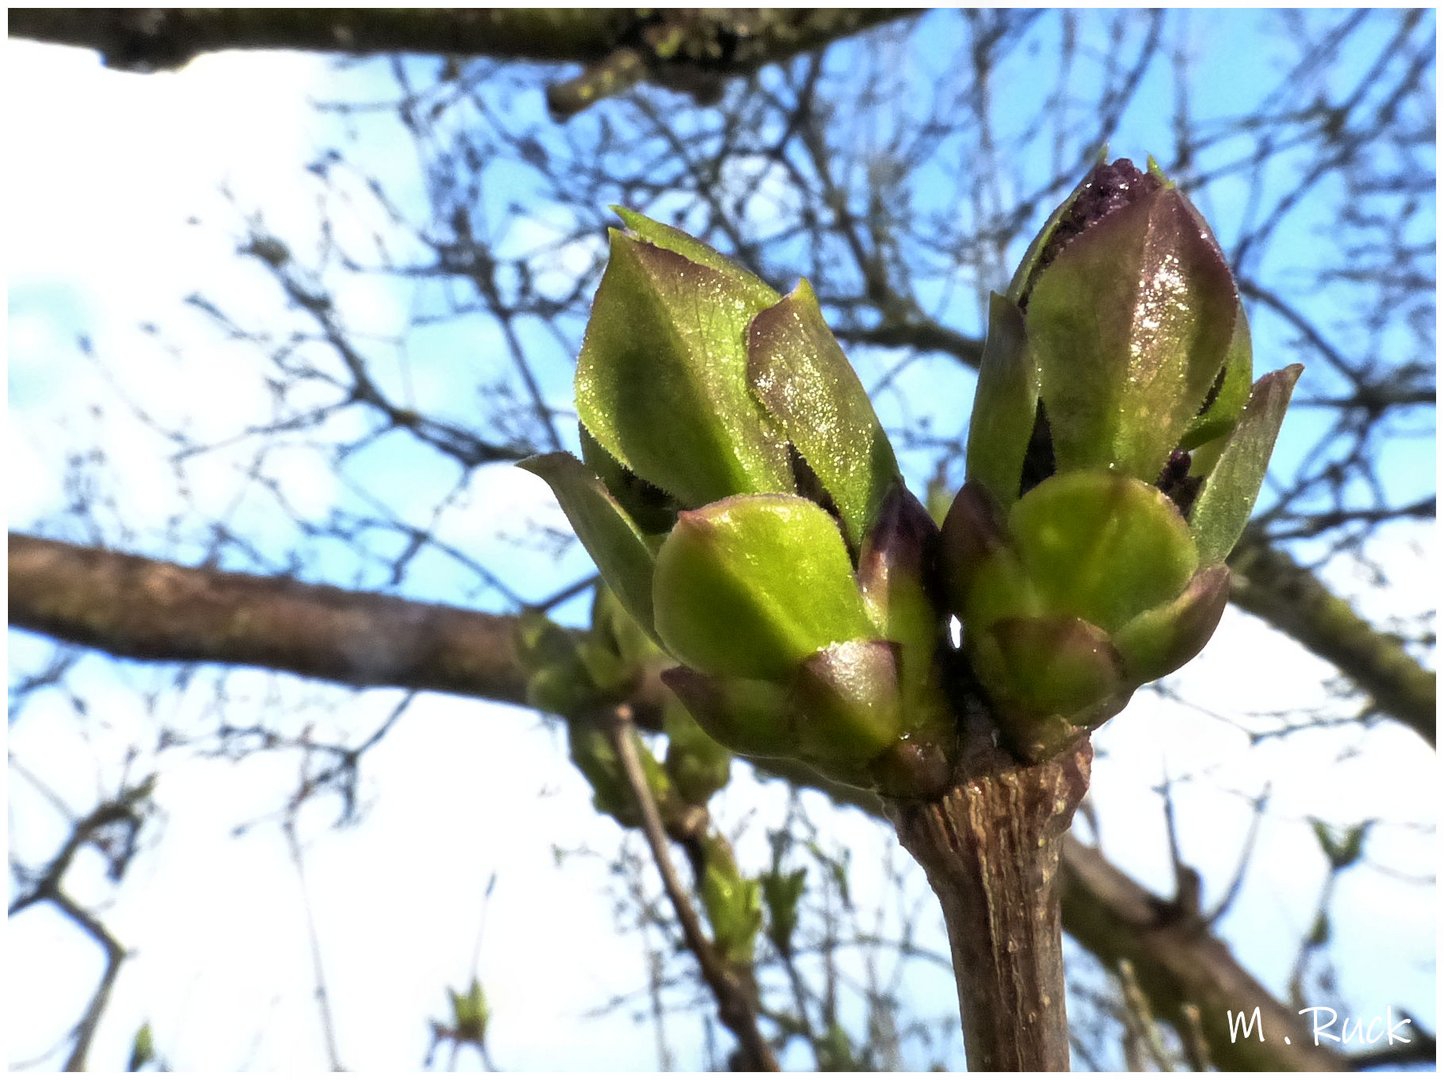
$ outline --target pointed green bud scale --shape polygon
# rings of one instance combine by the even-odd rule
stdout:
[[[942,689],[943,681],[937,659],[939,645],[944,639],[945,617],[930,593],[940,530],[923,504],[899,481],[887,495],[860,552],[856,577],[866,610],[880,637],[899,645],[899,674],[904,726],[909,735],[942,739],[952,728],[951,710]]]
[[[778,302],[779,294],[759,278],[703,242],[676,228],[654,220],[634,211],[618,206],[611,207],[634,237],[654,246],[683,256],[692,262],[709,268],[727,278],[734,290],[750,304],[762,309]]]
[[[1257,382],[1237,424],[1207,478],[1190,514],[1190,524],[1202,562],[1206,564],[1222,562],[1232,550],[1242,533],[1255,504],[1279,430],[1295,384],[1304,369],[1296,364],[1264,376]]]
[[[1233,336],[1216,387],[1210,389],[1210,398],[1206,398],[1204,408],[1191,422],[1180,443],[1182,449],[1191,450],[1228,433],[1236,423],[1249,396],[1253,378],[1251,337],[1246,317],[1240,305],[1237,315]]]
[[[968,649],[975,671],[1003,717],[1015,720],[1039,720],[1056,715],[1067,719],[1125,688],[1120,658],[1105,632],[1083,620],[1062,616],[1000,620],[974,636]]]
[[[581,460],[601,482],[641,533],[651,538],[665,534],[673,525],[680,507],[676,499],[626,468],[606,451],[583,425],[578,424]]]
[[[1200,570],[1178,598],[1166,605],[1149,610],[1137,616],[1112,635],[1112,642],[1122,658],[1125,674],[1131,684],[1140,685],[1166,675],[1182,666],[1198,654],[1211,637],[1220,620],[1229,597],[1229,572],[1227,566],[1215,565]]]
[[[576,371],[578,416],[596,441],[623,466],[688,506],[699,506],[736,493],[793,490],[785,443],[761,414],[747,386],[746,329],[763,307],[756,292],[731,275],[613,230],[609,263],[597,292]]]
[[[758,680],[710,677],[684,667],[674,667],[661,672],[661,679],[703,731],[722,745],[737,753],[760,758],[785,756],[795,749],[795,741],[787,723],[789,705],[786,691],[776,683]]]
[[[1238,299],[1230,271],[1220,251],[1184,198],[1173,189],[1160,189],[1112,213],[1077,235],[1036,278],[1025,319],[1029,343],[1038,361],[1041,394],[1050,423],[1058,472],[1102,466],[1151,482],[1199,410],[1218,375],[1233,335]]]
[[[801,666],[791,685],[797,750],[800,756],[823,765],[834,762],[864,765],[898,739],[903,730],[898,675],[898,648],[894,643],[876,640],[858,640],[833,644],[812,655]]]
[[[596,563],[604,579],[631,616],[649,633],[653,632],[652,582],[654,558],[650,545],[634,523],[600,481],[576,458],[563,451],[528,458],[518,464],[548,483],[581,542]]]
[[[1006,512],[1019,497],[1022,468],[1036,416],[1039,387],[1038,369],[1027,344],[1023,314],[1016,304],[995,292],[991,297],[987,335],[982,353],[967,445],[967,479],[985,488]]]
[[[1172,600],[1181,592],[1197,568],[1198,556],[1186,522],[1173,504],[1160,490],[1139,481],[1106,473],[1086,472],[1055,475],[1032,490],[1015,506],[1010,517],[1010,531],[1019,556],[1045,612],[1081,618],[1105,630],[1114,630],[1144,610]]]
[[[792,293],[754,318],[747,332],[748,378],[757,400],[809,466],[837,507],[849,543],[856,548],[888,489],[898,480],[899,471],[893,450],[859,378],[828,328],[810,284],[803,280]]]
[[[968,610],[973,585],[984,568],[993,564],[993,557],[1000,552],[1011,559],[1005,517],[997,500],[980,484],[969,481],[958,492],[942,523],[939,550],[939,562],[943,587],[952,611],[960,614]]]
[[[859,557],[856,578],[866,611],[880,635],[910,650],[920,650],[926,657],[936,644],[942,619],[927,593],[925,578],[940,533],[923,504],[900,482],[896,482],[882,503],[875,522],[865,537]]]
[[[816,504],[794,495],[751,495],[725,499],[683,514],[658,553],[654,583],[656,630],[664,646],[683,663],[707,674],[784,681],[802,660],[830,644],[874,635],[852,575],[852,565],[835,520]]]

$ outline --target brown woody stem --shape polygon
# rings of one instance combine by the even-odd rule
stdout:
[[[1004,764],[971,777],[934,800],[892,803],[889,811],[901,842],[923,868],[942,907],[951,946],[969,1071],[1067,1071],[1069,1060],[1058,879],[1062,840],[1088,786],[1092,748],[1085,738],[1053,758],[1034,765]]]

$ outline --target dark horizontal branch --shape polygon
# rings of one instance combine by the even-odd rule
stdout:
[[[742,74],[880,23],[914,13],[903,9],[720,9],[702,12],[598,8],[300,8],[88,9],[11,9],[8,24],[12,36],[99,50],[111,66],[139,70],[177,68],[201,53],[240,49],[282,49],[355,55],[407,53],[599,64],[621,49],[639,47],[649,59],[697,65],[719,75]]]
[[[104,550],[9,534],[10,624],[131,659],[166,661],[198,661],[257,666],[355,686],[380,686],[439,691],[525,703],[525,679],[513,647],[514,620],[474,611],[277,578],[192,568]]]
[[[468,610],[273,578],[200,569],[11,533],[9,563],[11,625],[134,659],[255,665],[355,686],[389,686],[442,691],[513,704],[525,704],[525,678],[512,645],[513,619]],[[1271,1001],[1221,943],[1199,926],[1162,924],[1150,914],[1168,906],[1131,882],[1094,851],[1070,840],[1065,850],[1064,928],[1106,959],[1129,958],[1141,983],[1160,1002],[1193,1002],[1204,1012],[1212,1059],[1221,1068],[1251,1068],[1267,1054],[1270,1068],[1297,1068],[1307,1035],[1294,1015],[1291,1027],[1269,1030],[1292,1033],[1293,1049],[1274,1036],[1263,1044],[1232,1043],[1218,1026],[1224,1010]],[[803,770],[772,770],[880,816],[881,804],[862,791],[828,786]],[[629,703],[640,723],[655,717],[661,702],[661,686],[648,684]],[[1325,1055],[1307,1068],[1342,1068],[1344,1058]],[[1282,1005],[1271,1004],[1280,1024],[1290,1019]]]
[[[952,356],[967,366],[976,368],[980,362],[983,343],[981,339],[970,337],[949,328],[938,322],[924,319],[915,321],[889,322],[873,328],[842,328],[835,331],[837,337],[845,343],[866,344],[884,347],[904,347],[923,352],[934,352]]]

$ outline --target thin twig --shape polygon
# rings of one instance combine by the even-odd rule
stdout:
[[[294,820],[287,820],[282,827],[302,891],[316,985],[315,994],[331,1071],[336,1072],[343,1071],[335,1038],[335,1029],[324,972],[318,932],[304,870],[303,855],[295,829]]]
[[[105,950],[106,962],[102,977],[84,1013],[73,1031],[75,1042],[64,1067],[65,1072],[85,1071],[90,1048],[125,956],[125,950],[101,923],[62,892],[58,890],[51,895],[52,902],[71,919],[84,929]]]
[[[719,1018],[738,1039],[746,1056],[748,1069],[756,1071],[780,1071],[774,1052],[759,1030],[757,1009],[733,973],[729,971],[704,933],[699,917],[678,877],[667,849],[667,836],[633,743],[634,730],[630,707],[623,705],[607,712],[607,731],[628,784],[636,798],[642,822],[642,830],[681,928],[686,946],[697,959],[703,978],[717,1000]]]

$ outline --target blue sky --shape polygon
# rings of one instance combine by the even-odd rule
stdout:
[[[333,79],[324,61],[286,55],[205,57],[178,73],[143,77],[104,71],[90,54],[7,43],[7,88],[34,104],[10,117],[11,142],[31,149],[10,201],[9,454],[11,527],[42,528],[64,509],[61,448],[106,447],[115,520],[135,530],[130,549],[183,559],[200,547],[192,526],[206,516],[224,520],[274,557],[299,538],[262,493],[237,498],[246,452],[219,452],[188,464],[189,499],[179,499],[164,444],[134,422],[121,392],[202,435],[219,435],[269,407],[251,344],[226,340],[181,298],[198,290],[265,321],[288,325],[268,280],[234,258],[243,212],[255,207],[298,254],[316,243],[316,188],[301,168],[338,128],[300,103],[384,82],[374,67]],[[609,994],[644,984],[637,951],[613,932],[602,860],[575,858],[556,868],[551,846],[615,849],[616,827],[595,816],[552,731],[526,712],[428,695],[367,762],[368,817],[360,826],[332,834],[324,807],[301,819],[312,842],[306,864],[348,1066],[415,1068],[426,1048],[425,1017],[442,1015],[445,986],[468,982],[479,900],[490,872],[501,875],[488,913],[482,975],[497,1005],[493,1053],[504,1068],[654,1067],[646,1028],[578,1019]],[[1323,697],[1331,670],[1232,611],[1214,644],[1174,685],[1197,709],[1144,698],[1103,732],[1094,790],[1106,853],[1163,894],[1172,886],[1159,802],[1149,786],[1160,770],[1192,776],[1178,795],[1185,850],[1212,881],[1226,880],[1248,821],[1244,796],[1272,783],[1275,808],[1259,846],[1257,874],[1225,928],[1267,985],[1279,991],[1323,874],[1308,818],[1432,821],[1433,765],[1409,738],[1385,727],[1365,737],[1325,736],[1250,750],[1236,716]],[[294,765],[276,759],[237,765],[216,759],[167,768],[158,796],[167,811],[162,843],[142,860],[109,914],[120,936],[135,947],[93,1061],[121,1063],[133,1029],[147,1016],[174,1066],[321,1067],[297,879],[273,825],[231,840],[230,827],[274,812],[295,784]],[[83,811],[115,776],[117,754],[155,722],[144,696],[168,684],[171,672],[87,658],[77,679],[93,703],[84,722],[54,697],[30,707],[10,732],[11,749]],[[1406,1002],[1422,1019],[1434,1017],[1433,956],[1375,965],[1432,938],[1434,891],[1359,872],[1339,900],[1341,981],[1365,1009]],[[388,344],[432,298],[350,279],[336,288],[336,303],[377,334],[378,371],[418,404],[464,422],[475,402],[457,394],[458,367],[475,381],[500,341],[476,320]],[[481,560],[503,564],[524,597],[537,598],[587,573],[575,547],[562,564],[514,542],[529,522],[565,527],[541,482],[501,464],[479,469],[437,527]],[[391,437],[354,456],[339,483],[321,454],[299,441],[273,463],[288,497],[312,513],[361,506],[348,481],[415,521],[454,483],[434,457]],[[12,1064],[40,1052],[73,1016],[92,975],[93,953],[56,919],[33,913],[12,937],[4,1008],[35,1036],[8,1049]],[[1267,14],[1192,12],[1202,115],[1238,113],[1273,61],[1249,27]],[[228,687],[231,711],[370,730],[396,704],[397,694],[348,695],[260,673],[239,673]],[[11,845],[30,854],[50,850],[61,825],[12,774]],[[380,124],[353,147],[401,198],[419,195],[412,162]],[[1165,144],[1170,88],[1163,82],[1140,93],[1123,155]],[[315,544],[304,577],[377,588],[376,572],[335,544]],[[454,601],[465,571],[434,556],[406,579],[407,595]],[[161,719],[202,725],[214,706],[210,671],[184,692],[161,696]],[[718,808],[725,823],[781,813],[776,790],[745,782]],[[1383,860],[1422,866],[1431,837],[1383,831]],[[27,671],[51,652],[41,639],[11,634],[11,671]],[[1240,207],[1223,193],[1203,205],[1226,248]],[[878,829],[844,814],[835,827],[863,852],[881,851]],[[521,248],[560,222],[518,220],[508,225]],[[1260,372],[1279,351],[1265,320],[1256,324]],[[1309,420],[1293,417],[1280,455],[1307,442]],[[568,396],[565,364],[554,365],[547,391],[560,403]],[[75,344],[83,333],[116,377],[116,385]],[[483,589],[463,601],[501,610],[503,598]],[[946,397],[929,381],[911,385],[913,399]],[[760,869],[766,854],[755,834],[742,850]],[[539,957],[528,930],[541,924],[550,941]],[[930,39],[940,64],[952,44],[942,31]],[[527,806],[527,831],[510,828],[514,806]],[[1409,538],[1393,539],[1393,559],[1410,559]],[[1303,215],[1298,243],[1324,223]],[[556,1027],[587,1033],[575,1043],[555,1038]],[[880,374],[889,357],[872,356],[861,367]],[[342,416],[334,430],[355,435],[357,420]],[[364,246],[363,214],[347,240]],[[136,329],[143,320],[163,326],[163,337]],[[183,543],[163,539],[174,517]],[[579,972],[559,961],[584,956]]]

